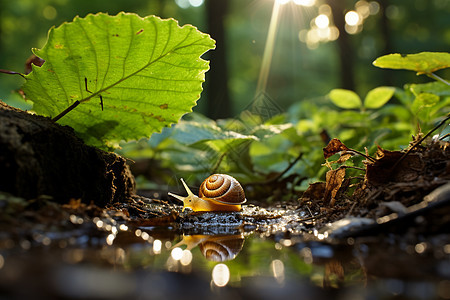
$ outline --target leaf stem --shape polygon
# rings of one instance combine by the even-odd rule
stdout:
[[[362,152],[352,149],[349,149],[345,151],[341,154],[345,154],[347,153],[352,154],[356,154],[362,156],[367,159],[373,162],[377,161],[375,160],[377,159],[373,158],[372,157],[362,153]]]
[[[20,75],[21,77],[25,78],[25,75],[19,72],[12,71],[10,70],[0,69],[0,73],[8,74],[13,75]]]
[[[78,106],[81,102],[77,100],[71,105],[55,117],[53,118],[52,119],[53,122],[57,122],[58,120],[64,116],[69,112]]]
[[[265,185],[273,183],[279,181],[281,177],[287,173],[298,161],[302,158],[303,154],[301,151],[298,156],[281,172],[275,176],[261,182],[250,182],[245,184],[245,186],[258,185]]]
[[[428,76],[447,85],[450,86],[450,83],[441,77],[432,72],[431,73],[427,73]]]

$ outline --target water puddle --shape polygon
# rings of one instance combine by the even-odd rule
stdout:
[[[35,228],[30,235],[4,234],[0,242],[0,293],[7,299],[55,298],[72,299],[150,299],[183,297],[188,298],[238,298],[272,299],[281,297],[313,299],[352,299],[375,298],[391,299],[400,296],[404,299],[450,299],[450,241],[447,233],[421,239],[416,236],[397,235],[333,238],[329,231],[316,231],[308,213],[288,208],[265,209],[255,206],[246,206],[242,213],[225,213],[185,214],[183,221],[162,225],[134,221],[126,222],[113,214],[93,217],[71,214],[63,229],[57,227]],[[348,224],[367,225],[363,218],[332,225],[344,229]]]

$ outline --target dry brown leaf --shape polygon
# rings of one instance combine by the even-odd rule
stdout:
[[[369,183],[373,185],[386,183],[389,182],[408,182],[417,179],[423,171],[424,165],[421,155],[418,153],[411,153],[404,158],[400,163],[397,163],[404,154],[404,152],[396,151],[391,151],[385,150],[380,147],[379,146],[376,155],[377,161],[368,163],[366,169],[366,178]]]
[[[336,196],[345,178],[345,168],[339,168],[335,170],[331,170],[326,173],[326,186],[324,196],[324,203],[328,203],[330,207],[331,206],[334,206]]]
[[[326,184],[325,182],[314,182],[316,183],[311,183],[300,199],[300,203],[304,203],[311,200],[322,200],[325,192]]]
[[[342,151],[346,151],[350,150],[349,148],[342,143],[339,139],[335,138],[333,138],[328,144],[324,149],[323,147],[324,158],[326,159],[337,153],[338,153]]]

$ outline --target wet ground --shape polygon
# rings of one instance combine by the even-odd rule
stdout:
[[[317,229],[316,222],[320,215],[314,215],[300,207],[282,206],[266,208],[248,204],[240,213],[181,213],[181,207],[165,207],[173,213],[161,217],[145,218],[130,217],[131,206],[145,215],[153,213],[162,205],[156,203],[141,201],[107,210],[74,202],[63,207],[42,199],[30,204],[9,196],[1,195],[2,214],[0,242],[0,299],[234,299],[390,299],[450,299],[450,237],[448,233],[448,200],[426,203],[400,216],[392,214],[378,220],[350,217]]]

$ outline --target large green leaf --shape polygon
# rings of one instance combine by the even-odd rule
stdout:
[[[415,71],[419,74],[429,74],[438,70],[450,67],[450,53],[440,52],[423,52],[415,54],[391,54],[380,57],[376,59],[373,63],[376,66],[382,68],[399,69],[403,69]]]
[[[63,125],[70,125],[87,143],[98,146],[113,146],[121,140],[131,140],[149,136],[154,132],[160,131],[163,127],[177,122],[183,114],[190,112],[200,96],[205,73],[209,67],[208,62],[199,58],[203,53],[214,47],[214,42],[209,36],[198,31],[195,27],[188,25],[180,27],[174,19],[163,20],[154,16],[142,18],[134,14],[121,13],[114,17],[102,13],[82,18],[77,17],[71,22],[50,30],[47,43],[41,50],[34,50],[35,54],[46,61],[42,67],[33,66],[33,71],[28,75],[23,89],[28,98],[34,102],[34,110],[39,114],[55,117],[77,101],[81,103],[59,121]]]

